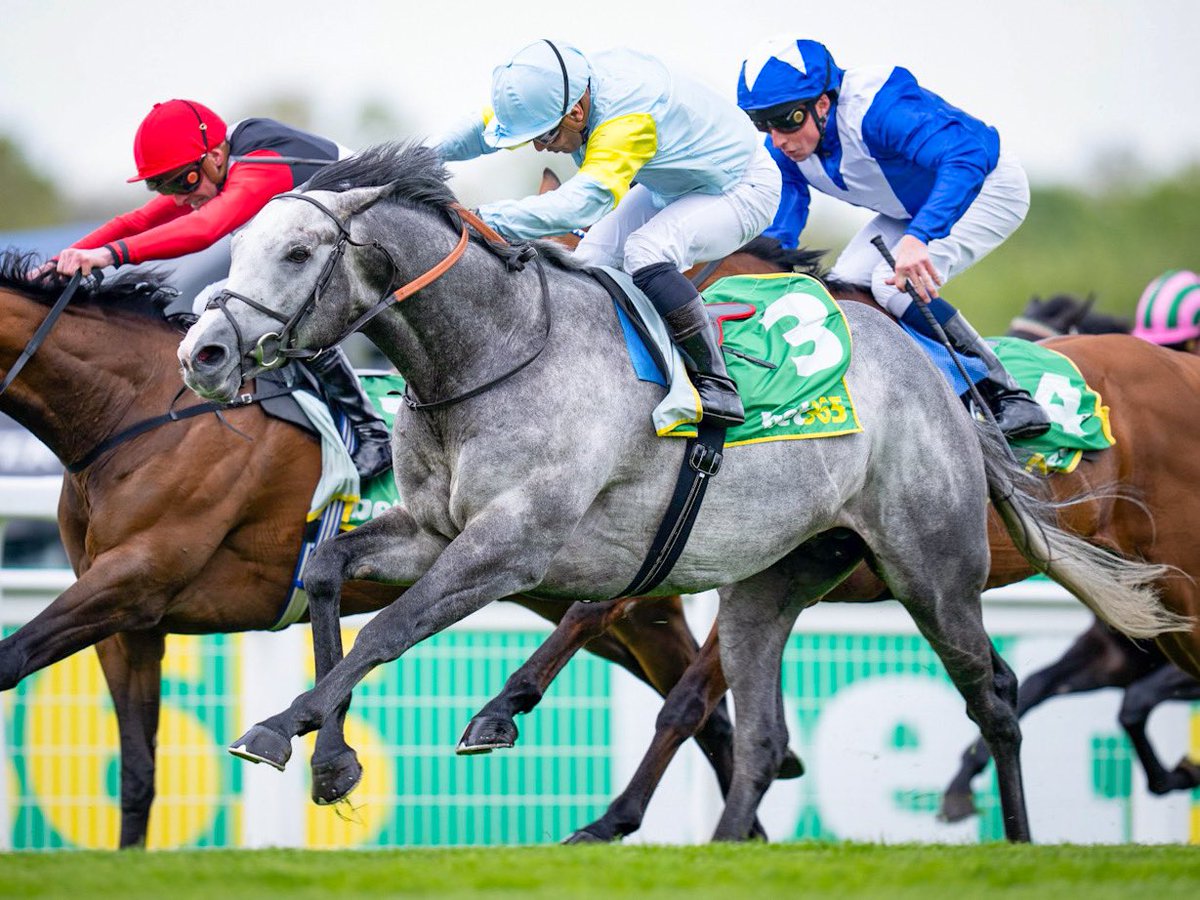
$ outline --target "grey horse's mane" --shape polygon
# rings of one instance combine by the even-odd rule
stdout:
[[[431,208],[446,212],[459,202],[448,184],[449,174],[437,150],[416,142],[387,142],[371,146],[348,158],[332,163],[318,171],[301,189],[308,191],[322,190],[340,192],[360,188],[388,188],[383,200]],[[534,241],[543,257],[564,268],[579,268],[570,252],[554,241]],[[473,233],[473,240],[483,240]]]

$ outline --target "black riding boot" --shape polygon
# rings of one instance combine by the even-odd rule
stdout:
[[[718,343],[715,327],[710,321],[701,298],[694,285],[670,263],[656,263],[631,273],[635,284],[643,290],[667,323],[674,341],[691,361],[693,383],[700,398],[704,419],[731,427],[745,422],[744,409],[734,381],[728,376],[723,355]]]
[[[1034,439],[1049,430],[1051,423],[1044,409],[1009,374],[991,348],[959,312],[942,326],[952,345],[957,351],[977,357],[983,361],[987,370],[987,377],[978,386],[981,394],[989,406],[1002,432],[1010,440]]]
[[[328,401],[337,405],[350,422],[357,445],[351,457],[362,479],[369,479],[387,470],[392,464],[389,429],[376,413],[369,399],[364,392],[343,351],[336,347],[304,362],[320,383]]]

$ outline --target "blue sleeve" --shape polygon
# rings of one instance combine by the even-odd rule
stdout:
[[[763,232],[763,236],[775,239],[786,249],[794,249],[798,246],[799,236],[806,224],[810,203],[810,187],[795,162],[789,159],[773,146],[768,136],[766,145],[781,172],[782,178],[782,189],[780,203],[772,224]]]
[[[927,242],[946,236],[971,204],[999,158],[999,136],[996,130],[919,86],[909,71],[898,66],[877,94],[862,122],[863,139],[898,197],[914,215],[905,232]]]

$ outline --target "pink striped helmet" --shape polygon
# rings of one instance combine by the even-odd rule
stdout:
[[[1153,343],[1163,345],[1175,344],[1200,337],[1200,275],[1188,270],[1170,270],[1153,280],[1145,289],[1138,304],[1133,335]]]

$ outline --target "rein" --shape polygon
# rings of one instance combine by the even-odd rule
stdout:
[[[75,271],[65,288],[17,359],[0,385],[0,395],[5,392],[44,341],[49,332],[78,289],[83,277],[80,271]]]
[[[313,205],[334,222],[339,232],[338,240],[326,261],[309,296],[290,317],[240,293],[224,288],[209,300],[206,309],[220,309],[235,333],[240,353],[238,372],[242,375],[241,360],[250,357],[262,368],[275,368],[292,358],[301,360],[313,358],[326,351],[327,347],[314,350],[295,346],[297,327],[317,306],[348,246],[373,248],[385,255],[391,270],[387,289],[374,305],[348,325],[328,346],[335,346],[393,305],[405,300],[441,277],[463,257],[469,243],[470,229],[475,230],[494,252],[509,246],[507,242],[474,213],[457,204],[447,210],[460,235],[455,247],[441,260],[418,277],[393,290],[391,284],[399,268],[390,252],[378,241],[356,241],[351,237],[347,222],[343,223],[332,210],[310,195],[298,192],[275,195],[271,200],[298,199]],[[546,331],[540,345],[534,353],[509,371],[452,397],[422,402],[415,399],[408,384],[402,399],[410,409],[425,411],[453,405],[487,391],[521,371],[539,357],[548,343],[552,323],[548,283],[540,256],[531,243],[501,254],[510,271],[520,271],[531,259],[537,268],[543,306],[546,311]],[[284,324],[280,331],[264,334],[250,349],[227,305],[232,298]],[[266,358],[268,352],[273,352],[273,359]]]
[[[206,402],[180,410],[170,409],[167,413],[144,420],[106,439],[77,461],[64,466],[69,473],[76,474],[87,468],[106,452],[132,439],[163,425],[212,412],[219,414],[226,410],[244,407],[282,396],[292,394],[302,389],[300,385],[285,385],[276,390],[242,394],[229,403]],[[187,389],[183,387],[176,395],[172,406]]]

